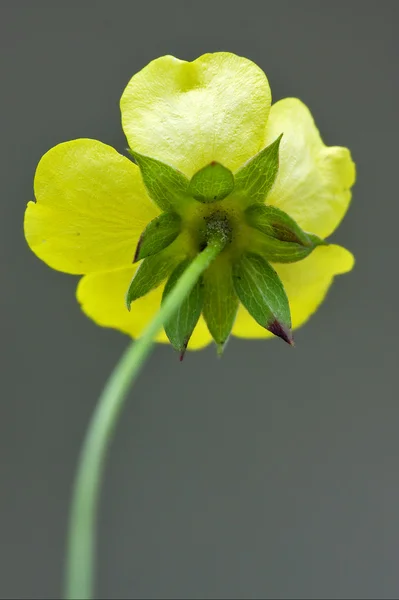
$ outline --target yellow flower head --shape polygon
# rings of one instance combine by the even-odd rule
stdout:
[[[85,313],[97,323],[137,337],[159,307],[162,299],[189,263],[207,244],[213,235],[223,239],[223,249],[193,291],[184,315],[191,349],[201,348],[213,339],[222,346],[230,333],[239,337],[260,338],[276,334],[291,343],[291,329],[301,326],[323,301],[335,275],[351,270],[354,260],[346,249],[323,241],[336,229],[348,207],[356,171],[347,148],[325,146],[306,106],[299,99],[288,98],[271,105],[271,93],[265,73],[251,61],[229,53],[213,53],[189,63],[167,55],[153,61],[131,79],[121,98],[122,125],[131,150],[129,159],[97,140],[79,139],[57,145],[41,158],[34,181],[36,202],[29,202],[25,216],[25,236],[32,251],[52,268],[81,276],[76,295]],[[174,331],[166,329],[157,340],[174,343]]]

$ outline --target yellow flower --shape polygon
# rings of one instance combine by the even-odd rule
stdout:
[[[304,230],[324,239],[335,230],[347,210],[351,196],[350,189],[355,180],[355,168],[347,148],[325,146],[306,106],[299,99],[287,98],[272,105],[269,84],[263,71],[249,60],[229,53],[213,53],[188,63],[167,55],[153,61],[131,79],[121,98],[122,126],[139,165],[141,155],[156,159],[180,171],[188,180],[208,165],[218,163],[236,174],[244,164],[282,135],[277,178],[267,197],[267,204],[286,212]],[[126,308],[125,296],[137,267],[132,261],[142,232],[151,221],[161,214],[161,210],[150,198],[138,166],[105,144],[91,139],[79,139],[57,145],[43,156],[37,168],[34,185],[36,202],[29,202],[25,217],[25,235],[31,250],[52,268],[83,276],[78,285],[77,296],[84,312],[99,325],[116,328],[133,337],[138,336],[159,307],[165,283],[160,280],[158,287],[133,302],[130,313]],[[335,276],[350,270],[354,262],[352,254],[338,245],[318,245],[301,261],[289,263],[271,262],[284,285],[289,301],[293,329],[303,324],[322,302]],[[250,338],[269,337],[272,333],[259,325],[241,304],[233,326],[232,335]],[[192,232],[194,213],[187,208],[190,219],[184,217],[181,233],[168,250],[181,260],[193,252]],[[203,347],[213,339],[201,316],[188,345],[193,349]],[[230,277],[230,253],[217,259],[224,269],[216,277]],[[218,208],[219,201],[209,205],[197,203],[208,216]],[[157,341],[169,341],[163,331]],[[212,280],[212,266],[207,276]],[[238,207],[233,191],[233,204]]]

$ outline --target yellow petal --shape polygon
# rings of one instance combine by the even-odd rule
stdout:
[[[346,212],[351,198],[350,189],[355,180],[355,167],[348,149],[341,147],[326,147],[322,141],[313,119],[308,109],[300,100],[293,98],[285,98],[272,106],[266,129],[266,146],[284,133],[280,146],[280,164],[277,179],[267,200],[268,204],[274,205],[285,211],[298,222],[305,231],[314,233],[324,238],[332,233],[338,225]]]
[[[84,312],[96,323],[101,326],[113,328],[121,331],[134,338],[138,337],[160,307],[164,284],[143,297],[132,303],[130,312],[126,309],[125,296],[136,267],[126,268],[103,273],[95,273],[87,275],[80,280],[77,290],[77,298]],[[198,349],[204,347],[210,342],[211,338],[204,321],[201,316],[187,348],[192,349]],[[156,340],[163,343],[169,343],[163,330]]]
[[[29,202],[25,215],[25,235],[29,245],[36,255],[54,269],[75,274],[79,274],[116,268],[131,264],[139,237],[148,222],[158,214],[159,210],[148,198],[137,166],[110,147],[98,141],[87,139],[78,139],[55,146],[43,156],[37,167],[34,184],[36,203]]]
[[[289,299],[293,329],[297,328],[304,324],[317,309],[324,299],[335,275],[341,274],[351,270],[354,263],[353,255],[346,249],[336,245],[318,246],[309,256],[300,262],[288,264],[273,264],[282,281]],[[272,334],[258,325],[241,305],[233,330],[233,334],[239,337],[256,338],[272,337]]]
[[[270,108],[271,94],[267,78],[261,69],[249,60],[230,53],[222,52],[204,55],[192,62],[183,61],[171,56],[164,56],[153,61],[131,79],[121,98],[122,125],[131,148],[143,154],[156,158],[177,168],[190,177],[201,168],[213,161],[217,161],[234,171],[263,147],[265,126]]]

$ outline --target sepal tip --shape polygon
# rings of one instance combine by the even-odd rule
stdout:
[[[217,350],[217,354],[218,358],[222,358],[225,349],[226,343],[227,342],[222,342],[224,343],[218,343],[216,348]]]
[[[269,324],[266,328],[274,335],[282,339],[291,346],[295,346],[293,339],[292,332],[291,328],[284,325],[276,319]]]
[[[133,259],[133,264],[134,264],[140,260],[139,255],[140,257],[140,252],[142,244],[142,236],[141,236],[138,242]]]

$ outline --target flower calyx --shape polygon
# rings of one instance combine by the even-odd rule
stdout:
[[[274,206],[266,205],[267,198],[278,175],[281,134],[276,140],[253,157],[234,174],[219,162],[214,161],[197,171],[190,180],[177,169],[156,159],[130,151],[140,169],[143,181],[150,197],[163,212],[148,224],[141,236],[134,257],[134,262],[141,261],[128,289],[126,302],[129,309],[132,302],[166,281],[163,298],[168,294],[195,256],[216,240],[221,248],[221,252],[201,277],[172,319],[165,323],[164,329],[172,345],[183,355],[201,313],[221,354],[233,327],[240,302],[258,324],[293,346],[289,303],[282,282],[271,264],[294,262],[304,259],[318,246],[325,243],[321,238],[306,232],[286,213]]]

